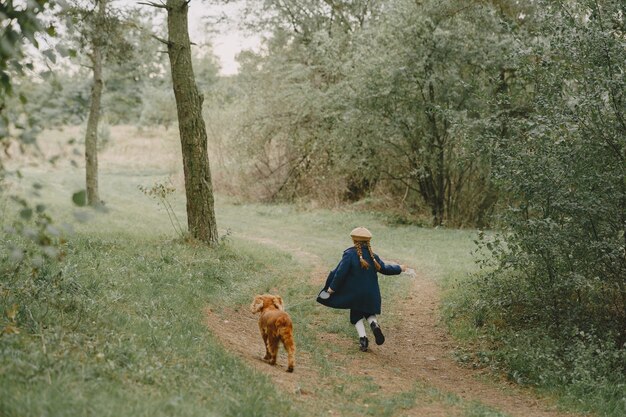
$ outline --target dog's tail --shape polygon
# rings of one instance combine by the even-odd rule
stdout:
[[[279,330],[279,334],[288,355],[288,372],[293,372],[295,365],[295,345],[293,335],[293,327],[292,322],[289,317],[285,316],[278,319],[276,324]]]

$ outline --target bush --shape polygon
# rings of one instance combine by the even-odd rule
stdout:
[[[526,281],[514,273],[499,275],[495,278],[487,272],[462,285],[447,300],[445,310],[448,321],[458,336],[470,334],[473,346],[470,351],[457,354],[459,361],[474,367],[490,367],[493,371],[505,373],[507,378],[519,384],[527,385],[558,394],[566,407],[586,412],[594,412],[604,416],[626,416],[626,349],[615,344],[615,336],[594,329],[582,330],[571,324],[557,327],[546,321],[541,303],[533,298]]]

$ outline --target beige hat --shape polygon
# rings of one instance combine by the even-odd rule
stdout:
[[[351,231],[350,236],[351,236],[353,240],[362,241],[369,241],[372,237],[372,235],[369,230],[364,227],[357,227]]]

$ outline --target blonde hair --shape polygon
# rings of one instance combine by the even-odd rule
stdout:
[[[370,240],[365,241],[361,241],[353,240],[360,262],[362,269],[369,269],[369,264],[363,257],[363,245],[366,245],[374,264],[377,271],[380,271],[381,267],[375,258],[374,253],[371,247]]]

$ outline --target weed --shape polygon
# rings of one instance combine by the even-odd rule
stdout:
[[[148,188],[141,185],[137,186],[139,190],[147,196],[153,198],[160,205],[164,208],[168,216],[171,226],[179,237],[184,240],[187,234],[182,227],[180,222],[172,205],[170,202],[170,197],[176,190],[170,179],[169,184],[167,184],[160,182],[155,182],[152,187]]]

